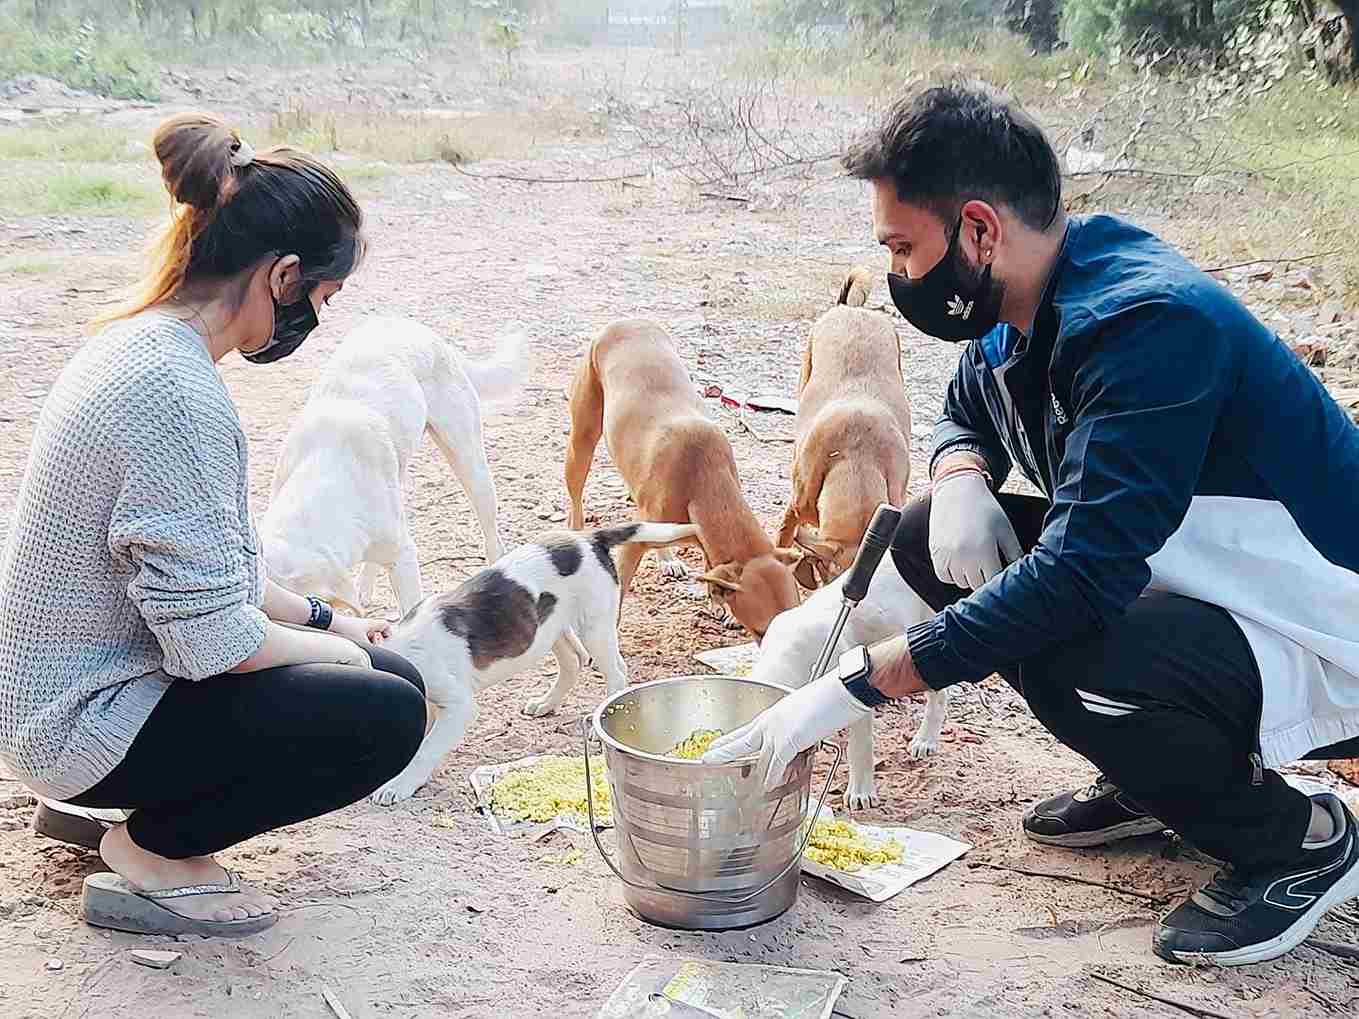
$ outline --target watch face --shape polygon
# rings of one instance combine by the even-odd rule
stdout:
[[[840,658],[840,676],[842,680],[846,681],[867,673],[869,664],[867,650],[864,646],[860,645],[845,652]]]

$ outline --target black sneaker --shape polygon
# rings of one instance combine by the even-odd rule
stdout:
[[[1101,846],[1131,837],[1159,833],[1165,829],[1164,825],[1130,800],[1101,774],[1092,785],[1086,788],[1052,797],[1031,807],[1025,812],[1022,822],[1024,832],[1032,840],[1041,844],[1077,848]]]
[[[1304,941],[1329,909],[1359,894],[1359,823],[1338,797],[1326,792],[1310,798],[1330,812],[1338,833],[1323,844],[1304,843],[1297,862],[1265,872],[1245,874],[1226,867],[1207,885],[1161,920],[1153,938],[1153,952],[1167,961],[1179,963],[1202,962],[1226,966],[1262,962],[1282,956]]]

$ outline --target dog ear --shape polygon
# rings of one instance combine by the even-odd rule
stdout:
[[[732,575],[735,571],[731,564],[725,564],[699,576],[698,580],[727,593],[735,593],[741,591],[741,585],[733,579]]]
[[[810,557],[803,557],[796,565],[793,570],[795,578],[800,586],[807,590],[814,590],[820,586],[819,579],[816,569],[816,560]]]
[[[833,564],[836,557],[843,548],[842,543],[822,541],[816,531],[806,525],[800,525],[794,535],[794,542],[802,551],[813,558],[821,560],[823,564]]]

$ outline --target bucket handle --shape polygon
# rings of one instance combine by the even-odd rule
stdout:
[[[590,732],[590,718],[582,718],[581,732],[583,736],[588,819],[591,834],[599,853],[613,873],[627,886],[646,892],[659,892],[704,901],[740,904],[758,897],[785,877],[794,867],[799,865],[811,839],[816,820],[820,815],[842,757],[842,750],[838,744],[824,740],[819,745],[833,751],[833,762],[799,849],[789,862],[773,877],[753,891],[735,898],[715,893],[699,893],[665,887],[659,884],[642,884],[626,877],[604,847],[599,837],[595,817],[590,760],[590,742],[602,742]]]

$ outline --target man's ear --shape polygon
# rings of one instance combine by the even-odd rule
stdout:
[[[960,243],[965,243],[970,256],[983,266],[990,263],[1002,240],[1004,224],[997,210],[989,203],[979,199],[974,199],[965,203],[960,210],[962,221]]]

